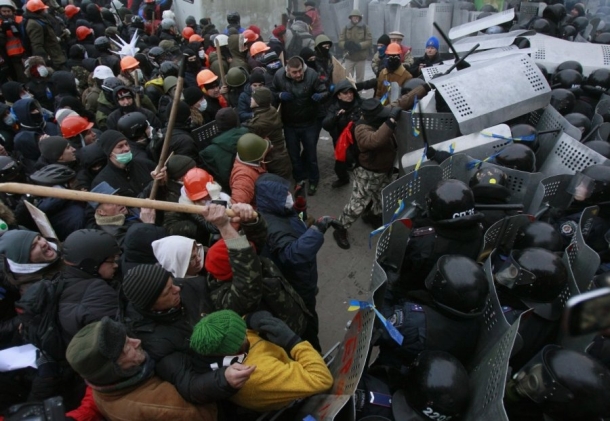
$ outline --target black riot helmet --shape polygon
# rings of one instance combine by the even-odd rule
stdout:
[[[536,168],[536,158],[533,150],[523,144],[517,143],[512,143],[501,150],[495,158],[495,162],[499,165],[508,168],[526,172],[535,172]]]
[[[511,127],[511,136],[515,142],[521,143],[529,147],[534,150],[537,150],[539,145],[538,144],[537,130],[532,126],[528,124],[517,124],[512,126]]]
[[[426,279],[425,284],[438,308],[455,316],[462,317],[472,317],[479,316],[484,309],[489,292],[489,287],[486,275],[478,264],[468,257],[457,255],[445,255],[440,258]]]
[[[535,30],[537,32],[535,33],[546,34],[550,34],[552,30],[551,25],[548,20],[541,18],[537,19],[531,24],[529,29]]]
[[[543,248],[552,252],[562,252],[564,248],[562,238],[561,236],[553,226],[545,222],[539,221],[535,221],[520,228],[517,233],[513,247],[514,250],[521,250],[533,247]]]
[[[178,77],[179,69],[179,67],[174,63],[170,61],[165,61],[161,63],[159,71],[161,77],[164,78],[171,76]]]
[[[560,35],[562,39],[570,41],[573,41],[577,34],[577,31],[575,27],[571,25],[567,25],[563,27],[563,28]]]
[[[580,129],[583,134],[583,136],[587,135],[590,130],[592,125],[591,121],[588,117],[583,114],[579,113],[571,113],[564,116],[567,121],[574,126],[579,129]]]
[[[474,195],[467,185],[461,181],[453,179],[440,181],[428,194],[427,199],[428,216],[435,221],[454,219],[474,215]]]
[[[587,142],[583,144],[606,158],[610,158],[610,145],[607,141],[599,140],[595,140]]]
[[[554,4],[546,7],[543,11],[543,18],[547,19],[550,22],[552,22],[557,25],[565,18],[567,13],[564,4]]]
[[[469,181],[469,185],[474,195],[476,203],[485,203],[493,199],[501,199],[505,201],[510,197],[510,191],[508,187],[508,178],[505,172],[498,167],[489,165],[478,170]]]
[[[494,276],[495,281],[500,285],[508,289],[516,296],[527,302],[531,301],[534,308],[536,303],[551,303],[556,299],[565,287],[568,279],[567,270],[559,257],[551,251],[536,247],[519,250],[512,250],[510,255]]]
[[[592,42],[596,44],[602,44],[609,45],[610,43],[610,33],[605,32],[598,35],[594,38]]]
[[[589,22],[587,18],[583,16],[579,16],[572,21],[572,26],[574,26],[575,27],[577,32],[582,34],[587,27],[589,23]]]
[[[582,84],[583,80],[582,74],[577,71],[573,69],[564,69],[554,73],[551,79],[551,86],[555,88],[560,88],[569,89],[578,87]]]
[[[74,170],[62,164],[51,164],[44,167],[30,175],[30,179],[34,184],[51,187],[57,185],[64,185],[74,178],[76,174]]]
[[[558,421],[595,420],[610,417],[610,371],[599,362],[587,355],[576,351],[562,348],[556,345],[547,345],[526,364],[520,371],[515,374],[509,384],[520,396],[525,397],[538,404],[545,414]]]
[[[97,276],[99,267],[109,258],[120,254],[120,249],[114,237],[105,231],[89,229],[82,229],[74,232],[67,237],[63,244],[63,260],[66,262],[91,275]]]
[[[239,25],[240,23],[240,16],[239,12],[235,11],[234,11],[227,13],[227,20],[228,24]]]
[[[94,42],[94,45],[97,50],[101,52],[107,52],[110,48],[110,41],[106,36],[103,36],[96,38]]]
[[[574,175],[570,184],[566,190],[574,196],[574,200],[592,205],[610,201],[610,167],[601,165],[593,165],[586,168],[579,173]]]
[[[610,287],[610,272],[605,272],[600,274],[593,277],[593,288],[601,288]]]
[[[156,67],[158,67],[163,60],[166,55],[165,50],[162,48],[157,46],[151,48],[148,53],[148,58],[152,64]]]
[[[136,141],[145,137],[146,137],[146,131],[149,125],[146,117],[143,113],[139,112],[132,112],[122,116],[118,121],[117,125],[117,129],[123,134],[130,140]]]
[[[558,89],[553,89],[551,93],[551,100],[550,104],[562,115],[566,115],[572,112],[576,102],[576,97],[573,92],[567,89],[560,88]]]
[[[102,89],[104,93],[105,97],[111,104],[116,105],[114,97],[114,91],[118,88],[124,86],[124,82],[120,79],[116,77],[110,77],[106,78],[102,84]]]
[[[570,60],[563,62],[556,67],[555,73],[557,73],[563,70],[568,69],[574,70],[581,74],[582,74],[583,70],[582,65],[578,62],[574,60]]]
[[[539,63],[536,63],[537,66],[542,73],[546,81],[547,80],[548,82],[549,78],[549,73],[547,67]],[[526,40],[528,39],[526,38],[525,38]]]
[[[592,72],[583,83],[583,88],[587,93],[591,94],[596,97],[602,96],[600,95],[606,92],[610,87],[610,70],[601,68]]]
[[[465,386],[469,384],[469,378],[466,370],[456,357],[446,352],[424,350],[417,357],[409,368],[404,378],[405,387],[404,392],[408,406],[420,414],[430,413],[435,414],[441,414],[448,418],[458,418],[466,411],[470,398],[470,388]],[[430,416],[423,415],[424,420]]]
[[[15,160],[9,156],[0,156],[0,183],[19,180],[23,175],[23,167],[20,162]]]

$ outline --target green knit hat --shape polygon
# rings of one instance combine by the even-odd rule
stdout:
[[[231,310],[221,310],[211,313],[200,320],[194,328],[192,333],[190,345],[192,349],[202,355],[236,355],[244,342],[246,335],[246,323],[237,313]]]
[[[114,321],[108,317],[104,317],[101,321],[92,323],[82,328],[71,340],[66,351],[66,359],[75,371],[82,377],[93,385],[100,386],[112,384],[121,381],[122,377],[117,369],[116,362],[122,353],[127,337],[125,325]]]

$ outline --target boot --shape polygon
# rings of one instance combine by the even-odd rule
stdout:
[[[373,212],[364,212],[361,217],[363,222],[369,225],[374,229],[376,229],[382,226],[383,225],[383,221],[381,215],[377,215],[372,213]]]
[[[349,178],[345,179],[342,179],[340,178],[336,180],[331,184],[332,189],[333,188],[339,188],[345,185],[349,184],[350,180]]]
[[[338,246],[343,249],[348,249],[350,248],[350,244],[348,238],[347,229],[343,228],[338,228],[333,231],[333,236]]]

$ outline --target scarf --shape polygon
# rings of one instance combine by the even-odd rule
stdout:
[[[98,226],[120,226],[124,225],[126,216],[123,214],[112,216],[103,216],[96,213],[95,216],[95,220]]]
[[[154,375],[154,370],[155,362],[147,355],[144,363],[140,366],[138,371],[132,376],[121,382],[110,385],[101,386],[97,386],[87,382],[87,383],[92,389],[102,393],[111,393],[128,389],[140,384]]]

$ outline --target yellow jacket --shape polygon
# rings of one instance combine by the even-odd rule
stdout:
[[[296,345],[289,356],[283,348],[263,339],[255,331],[247,330],[247,337],[250,343],[250,349],[244,364],[257,366],[247,382],[230,400],[241,406],[255,411],[262,412],[280,409],[295,400],[324,392],[331,388],[333,384],[333,378],[322,357],[308,342],[304,341]]]

